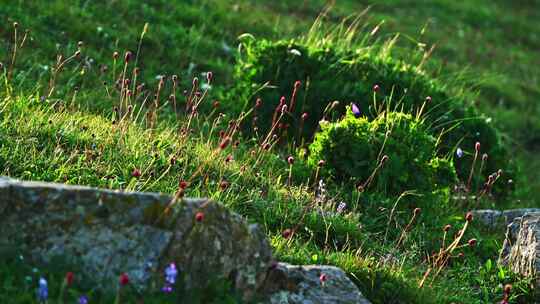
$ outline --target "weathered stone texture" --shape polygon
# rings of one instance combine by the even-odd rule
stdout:
[[[514,219],[521,217],[527,213],[540,212],[540,208],[522,208],[518,209],[513,209],[500,211],[498,210],[487,209],[479,210],[475,210],[471,211],[475,219],[479,222],[491,228],[502,227],[503,223],[507,225],[513,222]]]
[[[283,263],[278,263],[276,267],[269,272],[265,285],[265,291],[270,294],[268,303],[273,304],[325,304],[329,303],[338,304],[368,304],[370,303],[361,293],[356,286],[347,276],[344,271],[337,267],[316,265],[308,266],[296,266]],[[320,278],[321,274],[324,274],[326,279],[323,283]]]
[[[148,287],[152,274],[163,269],[168,263],[175,262],[186,277],[185,287],[202,286],[212,278],[230,278],[235,288],[249,299],[261,286],[271,260],[271,249],[262,230],[255,225],[248,225],[245,220],[218,203],[202,199],[184,199],[175,203],[168,213],[164,212],[172,197],[151,193],[126,193],[78,186],[33,182],[24,182],[0,177],[0,246],[15,246],[37,261],[49,263],[57,257],[63,257],[64,261],[78,264],[93,281],[104,289],[116,287],[119,274],[127,271],[134,286],[142,291]],[[198,223],[194,217],[197,212],[204,212],[204,220]]]
[[[508,226],[504,243],[499,259],[499,263],[509,266],[514,272],[533,278],[536,282],[536,291],[540,296],[540,211],[533,213],[527,213],[521,217],[515,218],[512,223]]]

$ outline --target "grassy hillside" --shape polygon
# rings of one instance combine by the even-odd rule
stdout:
[[[500,4],[489,1],[382,1],[338,1],[311,35],[322,41],[325,31],[353,22],[351,15],[360,16],[356,34],[388,60],[402,60],[441,84],[449,95],[461,91],[465,103],[492,117],[490,124],[498,130],[512,161],[522,168],[513,178],[514,193],[501,200],[485,196],[479,201],[456,201],[454,188],[443,183],[430,185],[426,189],[393,189],[391,194],[385,187],[401,175],[386,174],[379,150],[367,153],[370,183],[357,187],[358,180],[333,179],[325,176],[326,165],[308,159],[309,142],[284,142],[279,135],[247,133],[237,126],[251,119],[256,111],[255,100],[231,93],[239,82],[237,62],[245,49],[237,48],[242,39],[290,40],[307,34],[319,14],[325,9],[326,1],[304,1],[293,5],[286,1],[108,1],[12,1],[0,7],[0,63],[0,174],[18,178],[89,185],[117,189],[174,193],[181,190],[188,196],[204,196],[216,199],[265,228],[279,259],[300,264],[317,263],[341,266],[373,303],[493,303],[502,299],[504,284],[514,284],[510,303],[527,303],[531,298],[529,283],[495,264],[504,233],[487,231],[474,221],[468,224],[464,217],[469,208],[538,206],[540,160],[534,157],[540,147],[540,103],[538,60],[536,52],[540,47],[540,5],[534,1]],[[44,269],[28,263],[11,250],[0,250],[8,263],[0,266],[0,302],[25,303],[34,301],[38,277],[43,276],[49,280],[51,297],[57,299],[64,268]],[[432,275],[438,267],[429,260],[452,238],[463,238],[438,276]],[[158,295],[129,293],[128,297],[151,303],[173,302],[186,294]],[[90,295],[95,301],[110,302],[113,295],[100,295],[78,281],[69,296]],[[357,124],[350,111],[349,118],[329,117],[329,129]],[[386,143],[388,127],[365,140],[375,144]],[[249,104],[248,115],[228,111],[225,104]],[[219,299],[229,290],[222,285],[205,294]],[[462,147],[469,162],[474,158],[475,148],[471,145]],[[440,161],[458,162],[453,149]],[[421,133],[426,139],[437,150],[436,136]],[[479,181],[472,184],[482,193],[483,172],[477,173]],[[383,110],[373,116],[384,125],[387,118]],[[456,165],[464,185],[469,172]],[[395,155],[404,155],[398,142],[388,146],[397,148]],[[467,224],[468,228],[461,237],[456,232]],[[423,123],[425,116],[420,115],[414,125]],[[453,226],[447,233],[443,229],[446,224]],[[347,38],[337,35],[337,44]]]

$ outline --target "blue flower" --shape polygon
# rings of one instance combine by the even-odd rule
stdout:
[[[175,264],[173,263],[171,263],[165,270],[165,276],[166,282],[172,285],[173,284],[176,282],[177,274],[178,276],[178,271]]]
[[[88,304],[88,300],[87,296],[83,295],[81,296],[80,296],[78,300],[78,304]]]
[[[171,293],[173,290],[173,286],[175,283],[177,278],[178,272],[178,271],[175,264],[171,263],[165,270],[165,282],[166,280],[165,286],[161,289],[165,293]]]
[[[40,302],[44,302],[47,300],[48,296],[48,289],[47,282],[45,278],[41,277],[39,280],[39,282],[37,294],[38,299]]]
[[[456,151],[456,154],[458,158],[461,158],[463,155],[463,151],[462,149],[458,147]]]
[[[359,107],[354,103],[351,104],[351,108],[353,115],[357,118],[358,118],[362,115],[361,114]]]

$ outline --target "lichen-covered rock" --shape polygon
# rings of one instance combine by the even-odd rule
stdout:
[[[502,225],[504,223],[507,225],[511,224],[515,218],[523,217],[522,216],[527,213],[540,212],[540,208],[521,208],[519,209],[513,209],[500,211],[498,210],[487,209],[479,210],[475,210],[471,211],[474,217],[479,222],[486,226],[490,228],[495,228]]]
[[[175,202],[167,213],[166,208],[174,199],[168,196],[152,193],[129,193],[58,184],[20,181],[0,177],[0,245],[16,247],[37,262],[49,263],[58,257],[69,263],[76,263],[93,282],[103,289],[115,288],[119,273],[126,272],[137,289],[143,290],[149,286],[151,277],[171,262],[175,262],[185,277],[183,284],[187,287],[203,287],[212,279],[230,279],[233,285],[247,300],[262,286],[271,258],[271,248],[262,230],[255,225],[248,225],[245,220],[218,203],[203,199],[185,199]],[[200,221],[195,220],[197,212],[203,212],[204,218]]]
[[[275,267],[270,270],[264,285],[264,291],[269,294],[268,303],[273,304],[325,304],[329,303],[338,304],[371,304],[361,293],[356,286],[347,276],[344,271],[339,268],[332,266],[310,265],[312,266],[297,266],[284,263],[278,263]]]
[[[534,213],[527,213],[521,217],[515,218],[508,227],[505,240],[503,246],[499,259],[500,264],[507,265],[515,272],[533,278],[536,282],[536,290],[540,297],[540,212]]]
[[[498,210],[485,209],[483,210],[475,210],[471,211],[474,217],[475,221],[476,221],[490,228],[492,228],[496,227],[498,223],[499,223],[502,217],[502,212]]]
[[[515,218],[521,217],[526,214],[529,213],[535,213],[540,212],[540,208],[522,208],[518,209],[514,209],[506,210],[502,211],[502,215],[505,220],[507,225],[508,225],[513,222]]]

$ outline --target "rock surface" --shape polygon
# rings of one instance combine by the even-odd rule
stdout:
[[[527,213],[521,217],[515,218],[512,223],[508,226],[504,243],[499,259],[500,264],[507,265],[515,272],[531,278],[535,279],[536,291],[540,297],[540,212]]]
[[[34,182],[26,182],[0,177],[0,247],[15,247],[30,256],[33,260],[45,263],[51,263],[60,257],[62,261],[79,265],[87,276],[103,289],[116,288],[119,275],[124,272],[128,274],[134,287],[142,291],[149,286],[152,276],[156,274],[160,277],[164,267],[174,261],[185,276],[184,286],[188,288],[195,286],[202,287],[214,278],[229,278],[234,286],[246,299],[251,298],[262,285],[272,258],[270,246],[262,230],[257,225],[248,225],[245,220],[218,203],[202,199],[185,199],[175,202],[169,213],[165,213],[166,207],[174,199],[168,196],[150,193],[125,193],[79,186]],[[198,211],[204,213],[204,219],[199,222],[194,219]]]
[[[495,228],[501,224],[506,223],[504,224],[508,225],[513,222],[514,219],[521,217],[527,213],[540,212],[540,208],[522,208],[518,209],[513,209],[500,211],[498,210],[487,209],[479,210],[475,210],[471,211],[475,219],[476,219],[483,224],[491,228]]]
[[[264,290],[270,295],[267,303],[274,304],[325,304],[329,303],[342,304],[371,304],[361,293],[356,286],[347,276],[344,271],[337,267],[316,265],[308,266],[296,266],[283,263],[278,263],[269,273],[265,283]],[[324,280],[320,279],[324,273]]]

